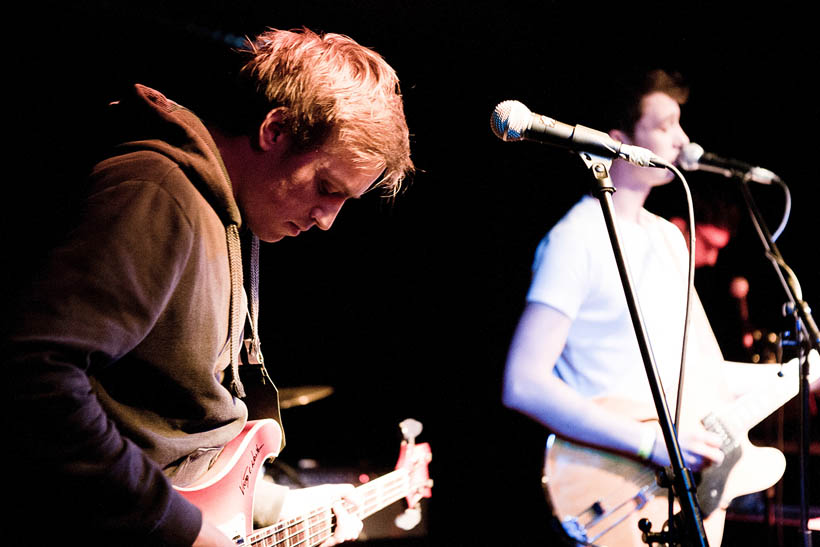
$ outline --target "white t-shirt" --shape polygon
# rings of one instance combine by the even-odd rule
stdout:
[[[647,376],[599,201],[588,196],[582,199],[556,224],[539,245],[533,268],[533,280],[526,300],[550,305],[573,320],[565,347],[555,366],[555,374],[581,394],[587,396],[617,396],[652,401]],[[678,228],[665,220],[642,209],[637,223],[615,217],[621,242],[652,350],[670,406],[674,404],[681,358],[683,331],[685,318],[688,253],[685,241]],[[709,351],[715,351],[716,344],[697,300],[692,323],[687,359],[702,358],[704,349],[696,339],[706,337]],[[711,359],[720,358],[718,354],[710,353]]]

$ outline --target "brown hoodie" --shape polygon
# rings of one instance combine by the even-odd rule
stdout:
[[[20,412],[18,436],[24,436],[16,457],[48,470],[48,484],[64,508],[57,518],[68,529],[100,543],[183,545],[192,543],[201,524],[199,511],[173,491],[167,477],[182,485],[200,473],[223,445],[241,431],[247,416],[246,406],[222,384],[223,373],[238,352],[245,307],[238,240],[241,219],[223,163],[208,131],[195,115],[150,88],[135,86],[133,95],[111,106],[112,149],[91,173],[91,189],[81,223],[53,253],[43,274],[36,279],[9,345],[16,407]]]

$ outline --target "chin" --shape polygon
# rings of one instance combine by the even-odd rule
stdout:
[[[248,222],[247,228],[262,241],[268,243],[274,243],[282,240],[290,234],[288,230],[287,226],[275,223],[254,223]]]
[[[276,233],[262,233],[252,230],[252,231],[259,239],[261,241],[268,243],[274,243],[280,241],[286,237],[286,234]]]
[[[675,180],[675,176],[673,172],[668,170],[663,171],[665,172],[660,172],[659,175],[652,185],[655,186],[662,186],[667,184]]]

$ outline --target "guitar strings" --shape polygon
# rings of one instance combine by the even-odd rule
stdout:
[[[310,512],[304,517],[275,525],[264,531],[264,536],[252,540],[252,545],[278,546],[284,544],[291,546],[296,546],[318,537],[317,543],[308,543],[314,545],[330,536],[337,519],[332,508],[323,506]],[[384,499],[389,498],[401,499],[400,493],[407,490],[406,486],[409,482],[409,476],[406,470],[397,470],[398,476],[386,475],[361,486],[372,486],[364,492],[364,501],[356,514],[371,514],[377,510],[389,505],[392,501],[386,503]],[[272,543],[262,543],[285,531],[285,536],[278,538]],[[286,543],[303,534],[307,536],[295,543]],[[324,527],[317,529],[321,524],[310,524],[317,520],[326,523]],[[263,532],[258,530],[253,533]]]

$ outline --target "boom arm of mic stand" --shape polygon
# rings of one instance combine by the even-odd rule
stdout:
[[[647,333],[621,245],[615,218],[612,196],[615,190],[609,175],[612,159],[581,152],[581,158],[590,170],[596,182],[596,191],[602,210],[613,250],[646,372],[670,459],[673,475],[670,479],[673,486],[672,490],[678,498],[688,530],[681,531],[686,539],[686,545],[708,546],[708,542],[695,495],[696,489],[691,471],[684,467],[684,462],[654,358],[649,345]],[[669,522],[671,528],[674,522],[673,515],[670,514]],[[678,544],[684,545],[678,537]]]
[[[800,401],[799,467],[800,493],[800,524],[803,546],[807,547],[811,545],[811,533],[808,527],[808,497],[809,423],[809,370],[808,355],[810,348],[820,352],[820,332],[812,316],[808,305],[802,298],[801,290],[794,274],[786,264],[775,243],[750,192],[747,182],[743,180],[739,184],[767,257],[772,263],[780,279],[793,310],[797,322],[795,333],[797,337],[797,343],[802,345],[801,334],[801,326],[807,333],[807,347],[799,353],[801,362],[800,367],[798,396]]]
[[[739,183],[745,200],[749,209],[755,227],[765,251],[767,257],[771,260],[782,283],[787,296],[794,307],[808,333],[810,346],[820,353],[820,331],[810,312],[809,306],[803,301],[801,292],[793,273],[786,265],[764,221],[760,212],[755,203],[747,184],[745,180]],[[783,278],[783,270],[787,275]]]

